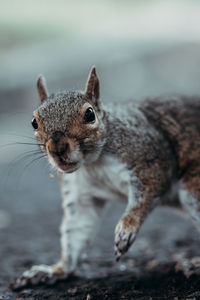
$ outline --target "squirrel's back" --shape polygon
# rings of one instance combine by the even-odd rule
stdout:
[[[148,99],[141,103],[140,107],[149,120],[158,130],[162,131],[165,137],[170,143],[173,150],[177,158],[180,176],[184,172],[195,162],[195,164],[199,161],[200,163],[200,97],[179,97],[163,98]]]

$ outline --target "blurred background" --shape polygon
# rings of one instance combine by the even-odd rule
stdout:
[[[34,143],[31,125],[32,112],[39,102],[35,86],[38,75],[42,73],[46,77],[48,86],[50,92],[67,89],[84,89],[88,74],[92,65],[96,65],[101,84],[101,96],[104,102],[113,101],[122,101],[128,98],[134,99],[175,93],[192,95],[200,93],[200,2],[196,0],[122,0],[104,0],[98,1],[40,0],[0,0],[0,255],[1,259],[0,272],[1,277],[0,282],[4,283],[11,277],[17,275],[32,264],[45,263],[54,263],[59,257],[59,226],[61,215],[59,187],[56,178],[49,174],[51,170],[43,159],[32,161],[36,158],[30,152],[38,147],[34,145],[23,145],[18,143]],[[131,251],[120,264],[115,266],[112,245],[114,226],[124,208],[118,205],[108,222],[105,223],[94,246],[93,274],[98,263],[103,274],[114,268],[122,271],[134,266],[134,259],[145,252],[146,257],[166,262],[174,252],[174,246],[178,251],[177,244],[185,247],[195,241],[195,245],[190,252],[194,254],[199,245],[199,238],[191,224],[169,210],[160,209],[152,215],[144,226],[139,237]],[[107,215],[112,215],[109,209]],[[103,259],[106,264],[100,264]],[[86,262],[85,267],[88,275]],[[180,226],[175,225],[179,222]]]

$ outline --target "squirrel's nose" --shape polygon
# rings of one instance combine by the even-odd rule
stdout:
[[[69,145],[64,137],[64,134],[62,132],[58,131],[56,133],[55,131],[51,138],[49,143],[49,147],[48,147],[50,152],[55,155],[59,156],[63,156],[69,149]]]
[[[69,148],[69,144],[67,143],[56,143],[50,142],[48,146],[49,152],[53,154],[54,155],[58,156],[62,156],[66,153],[68,152]]]
[[[67,151],[69,147],[70,146],[66,143],[67,144],[61,144],[63,143],[60,144],[58,143],[55,148],[55,149],[54,153],[59,156],[60,156],[64,155]]]

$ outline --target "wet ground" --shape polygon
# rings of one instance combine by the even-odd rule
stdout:
[[[67,280],[49,287],[30,287],[14,292],[9,288],[9,283],[26,269],[35,264],[53,264],[59,259],[60,248],[59,243],[59,226],[62,214],[59,190],[57,179],[49,176],[50,170],[45,160],[36,161],[29,165],[32,158],[27,152],[25,158],[22,154],[31,149],[22,145],[13,145],[1,149],[0,166],[0,299],[82,299],[86,300],[99,299],[200,299],[200,278],[196,274],[187,279],[181,271],[176,270],[175,265],[186,257],[191,258],[199,255],[200,237],[190,221],[168,208],[160,208],[151,214],[145,223],[136,241],[128,253],[116,264],[113,249],[113,234],[115,226],[124,209],[124,205],[114,204],[107,208],[100,230],[97,234],[91,251],[83,254],[82,263],[76,277]],[[132,48],[123,44],[120,54],[130,49],[117,63],[113,60],[111,64],[106,64],[106,60],[102,61],[103,56],[90,58],[72,73],[68,73],[64,78],[50,76],[50,90],[68,87],[83,88],[91,64],[99,64],[99,71],[102,88],[102,96],[105,101],[116,101],[134,96],[135,98],[166,93],[176,92],[191,94],[199,93],[200,45],[196,43],[169,47],[156,47],[150,51],[143,46]],[[18,84],[18,88],[1,88],[0,94],[2,107],[0,125],[1,145],[12,142],[30,142],[29,138],[23,136],[32,137],[30,122],[32,114],[31,109],[37,104],[34,86],[30,87],[29,77],[25,84]]]

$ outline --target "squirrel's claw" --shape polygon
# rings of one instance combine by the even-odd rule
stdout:
[[[200,274],[200,257],[198,257],[188,258],[183,255],[173,255],[174,261],[176,261],[175,269],[177,272],[179,271],[183,272],[186,277],[188,278],[193,275],[195,275],[199,276]]]
[[[132,244],[134,241],[136,237],[136,231],[133,227],[131,231],[125,226],[122,220],[120,220],[115,230],[115,244],[114,249],[115,251],[116,261],[120,261],[119,260],[123,254],[127,252],[129,248]]]
[[[10,285],[11,289],[16,290],[21,289],[27,286],[30,286],[42,284],[52,285],[56,282],[60,280],[63,280],[67,278],[67,274],[59,265],[59,269],[56,269],[55,266],[40,265],[38,266],[33,266],[31,269],[24,272],[21,277],[17,278],[15,282]]]
[[[117,262],[120,260],[122,253],[120,252],[119,251],[117,247],[116,246],[115,244],[114,248],[115,258]]]

